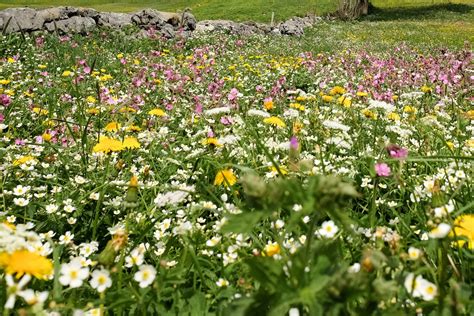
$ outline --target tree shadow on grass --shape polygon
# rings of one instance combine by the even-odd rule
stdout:
[[[463,20],[467,21],[474,20],[474,6],[463,4],[439,4],[435,5],[404,7],[382,8],[372,7],[369,10],[369,15],[364,18],[364,20],[371,21],[408,21],[431,20],[449,20],[456,21]]]

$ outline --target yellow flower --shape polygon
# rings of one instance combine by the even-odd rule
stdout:
[[[264,101],[264,108],[267,110],[272,110],[274,108],[274,104],[272,100],[266,100],[268,101]]]
[[[356,96],[360,97],[364,97],[368,96],[368,93],[367,92],[359,91],[357,93],[356,91]]]
[[[400,115],[395,112],[390,112],[387,116],[388,119],[391,120],[396,121],[400,121]]]
[[[234,185],[237,181],[237,179],[232,170],[228,169],[223,169],[225,170],[221,170],[215,175],[214,185],[218,186],[223,185],[227,187],[230,186]]]
[[[119,53],[119,55],[118,53],[116,57],[119,59],[123,58],[125,56],[121,53]]]
[[[450,141],[446,141],[446,144],[450,150],[453,150],[454,148],[454,143]]]
[[[104,129],[106,130],[104,131],[111,132],[117,132],[120,128],[121,127],[119,123],[115,122],[111,122],[107,124]]]
[[[49,111],[45,109],[41,109],[40,107],[34,107],[32,110],[34,113],[42,115],[46,115],[50,112]]]
[[[276,243],[271,243],[266,245],[263,252],[263,255],[266,256],[272,257],[273,256],[280,253],[280,249],[281,251],[279,244],[275,242]]]
[[[72,75],[72,72],[68,70],[66,70],[62,73],[62,77],[68,77]]]
[[[10,83],[12,81],[5,79],[1,79],[0,82],[1,85],[6,85]]]
[[[474,138],[472,138],[466,141],[466,146],[472,148],[474,148]]]
[[[16,159],[13,163],[14,166],[17,166],[25,164],[30,161],[35,161],[36,159],[32,156],[23,156],[18,159]]]
[[[404,112],[406,113],[415,114],[417,111],[415,107],[408,105],[406,105],[403,109]]]
[[[136,111],[137,110],[131,107],[121,107],[119,110],[120,113],[135,113]]]
[[[361,112],[366,118],[375,119],[377,119],[377,114],[373,112],[372,111],[367,109],[363,109]]]
[[[431,93],[432,91],[433,90],[429,87],[425,85],[421,87],[420,90],[425,93]]]
[[[97,108],[89,108],[88,110],[87,108],[87,113],[92,115],[96,115],[99,114],[99,109]]]
[[[5,253],[6,252],[0,253],[0,266],[4,269],[7,274],[15,274],[18,278],[26,274],[31,275],[39,279],[46,279],[52,275],[53,271],[53,266],[52,261],[36,253],[25,250],[17,250],[11,254]]]
[[[322,95],[322,100],[325,102],[329,102],[327,103],[333,102],[334,98],[334,97],[327,95]]]
[[[400,98],[396,95],[393,95],[392,98],[393,101],[396,101]]]
[[[208,145],[218,147],[222,147],[223,145],[219,143],[217,138],[209,137],[207,139],[203,140],[203,144],[206,145]]]
[[[100,139],[99,143],[96,144],[93,148],[93,152],[99,152],[108,153],[112,151],[114,152],[118,152],[124,149],[123,143],[118,140],[111,138],[103,136]]]
[[[134,137],[126,137],[123,142],[122,144],[123,148],[130,149],[135,149],[140,148],[140,144],[136,138]]]
[[[150,115],[162,117],[162,116],[166,116],[166,113],[161,109],[157,108],[152,110],[151,110],[147,113]]]
[[[461,247],[467,242],[469,249],[474,249],[474,214],[464,214],[466,215],[461,215],[456,218],[454,222],[454,229],[450,234],[451,236],[455,235],[457,237],[464,237],[468,240],[459,240],[456,242],[459,247]]]
[[[127,128],[128,131],[137,132],[141,131],[141,128],[139,126],[135,125],[131,124],[133,125],[129,125]]]
[[[47,66],[43,64],[39,64],[38,67],[39,69],[43,69],[47,68]]]
[[[52,139],[52,135],[48,133],[43,133],[42,135],[42,139],[47,142],[48,142]]]
[[[104,82],[105,82],[113,78],[110,74],[106,74],[104,75],[99,77],[99,81]]]
[[[337,103],[342,105],[347,108],[349,108],[351,106],[352,102],[350,98],[344,96],[340,96],[337,100]]]
[[[262,121],[266,124],[272,125],[274,126],[283,128],[287,126],[286,125],[284,121],[277,117],[273,116],[272,117],[266,118]]]
[[[329,94],[332,95],[340,94],[344,94],[346,91],[343,87],[339,86],[336,86],[330,90]]]
[[[470,110],[466,112],[465,115],[468,119],[473,120],[474,120],[474,110]]]
[[[86,99],[86,102],[91,103],[95,103],[97,102],[96,98],[92,96],[88,96]]]
[[[282,175],[287,175],[288,173],[287,169],[285,167],[281,166],[279,166],[279,169]],[[275,166],[271,166],[270,168],[270,172],[274,173],[275,174],[279,174],[279,173],[276,167]]]
[[[15,63],[16,61],[14,58],[10,57],[9,56],[7,60],[9,64],[10,63]]]
[[[296,109],[300,111],[305,111],[305,107],[302,105],[298,103],[290,103],[289,107],[290,106],[292,108]]]

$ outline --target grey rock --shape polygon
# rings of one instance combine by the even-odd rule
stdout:
[[[166,18],[161,12],[153,9],[144,9],[132,15],[132,22],[138,25],[139,26],[144,26],[148,27],[152,26],[156,27],[165,24]]]
[[[183,25],[184,30],[189,31],[194,31],[196,28],[197,21],[195,17],[189,12],[184,12],[182,15],[181,22],[182,27]]]
[[[93,18],[89,17],[74,16],[64,20],[55,21],[44,24],[46,29],[51,32],[57,29],[61,34],[77,33],[84,34],[92,30],[97,26],[95,21]]]
[[[285,35],[300,36],[304,34],[304,24],[302,20],[301,22],[301,18],[295,18],[284,22],[280,24],[278,28],[279,28],[280,32]]]
[[[3,31],[7,34],[15,32],[19,32],[21,30],[28,32],[42,29],[44,21],[41,17],[37,15],[37,11],[33,9],[27,8],[13,8],[0,11],[0,19],[3,21],[0,24],[2,32]],[[6,26],[6,30],[2,30],[5,28]]]
[[[171,24],[164,24],[160,31],[163,37],[170,39],[175,37],[175,30]]]
[[[97,24],[100,26],[104,26],[112,28],[121,28],[128,25],[132,25],[132,14],[122,13],[103,12],[105,13],[100,13],[98,19]]]

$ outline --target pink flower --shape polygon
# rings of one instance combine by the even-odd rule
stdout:
[[[386,149],[387,151],[391,158],[404,159],[408,156],[408,150],[399,146],[395,145],[390,145],[386,147]]]
[[[228,96],[228,100],[231,101],[235,101],[240,95],[239,91],[235,88],[232,88]]]
[[[390,176],[391,172],[391,170],[389,166],[385,163],[376,163],[375,166],[375,170],[377,175],[381,177],[386,177]]]
[[[7,106],[11,103],[11,100],[8,95],[4,94],[0,94],[0,105]]]

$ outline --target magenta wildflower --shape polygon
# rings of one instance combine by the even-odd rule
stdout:
[[[290,139],[290,148],[294,150],[298,150],[299,146],[299,143],[297,138],[295,137],[297,136],[292,136]]]
[[[381,177],[386,177],[390,176],[391,172],[391,170],[389,166],[385,163],[376,163],[375,166],[375,170],[377,175]]]
[[[387,151],[390,156],[390,157],[398,159],[405,159],[408,155],[408,149],[400,147],[401,146],[395,145],[390,145],[386,147],[386,149]]]
[[[0,94],[0,105],[7,106],[11,103],[11,100],[8,95],[4,94]]]

